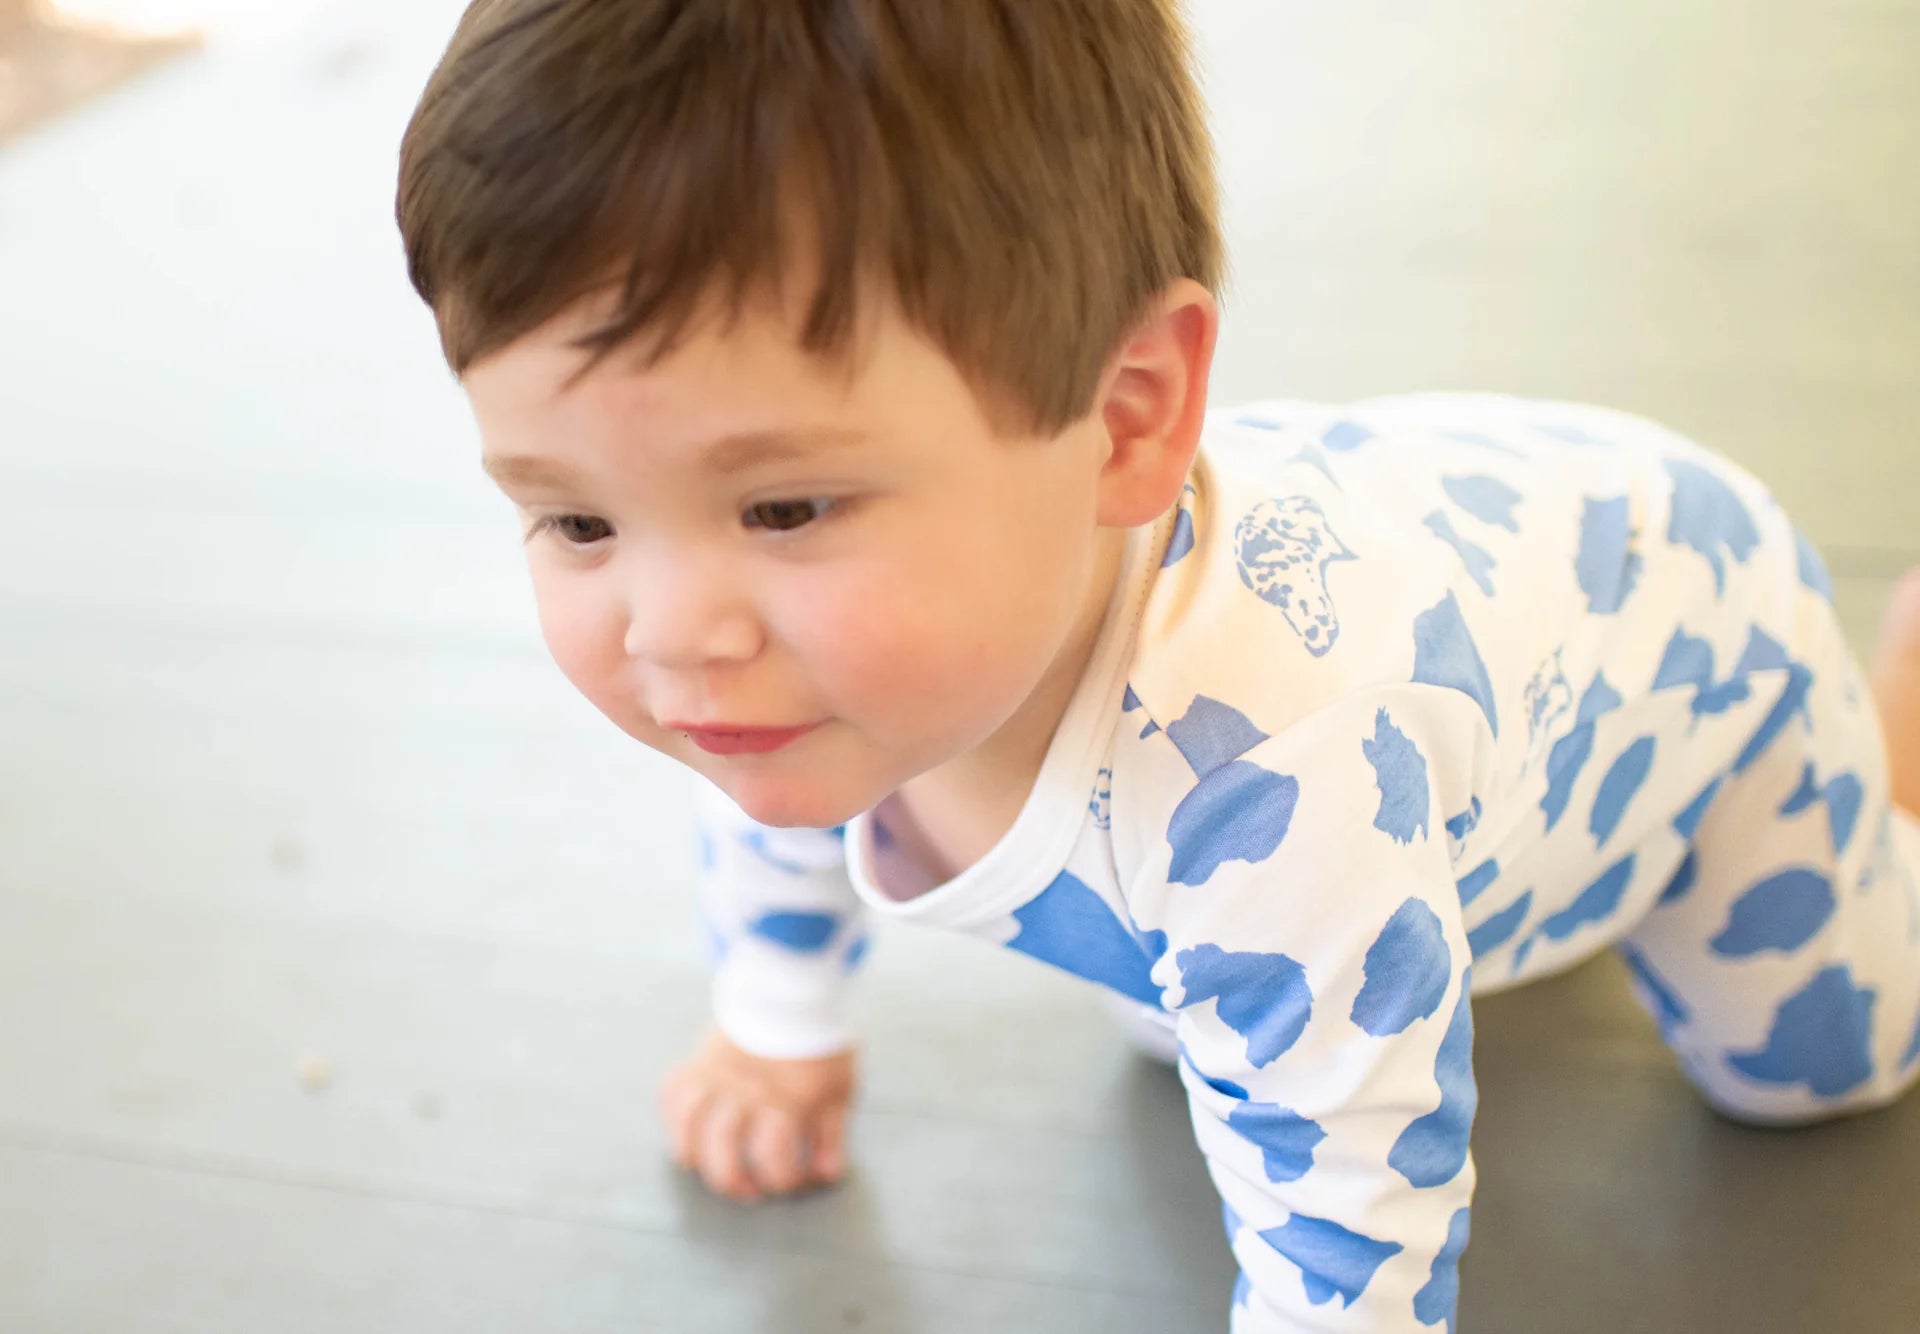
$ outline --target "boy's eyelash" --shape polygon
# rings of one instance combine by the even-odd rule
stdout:
[[[560,537],[565,545],[576,547],[583,547],[592,543],[569,542],[559,533],[559,524],[571,519],[583,519],[592,520],[594,516],[575,514],[544,515],[535,519],[526,532],[525,541],[530,542],[543,535],[550,534]],[[612,525],[606,525],[610,536]]]
[[[809,505],[819,510],[815,517],[803,523],[781,528],[763,524],[753,524],[747,526],[762,528],[774,533],[795,532],[815,524],[844,505],[844,499],[830,497],[805,497],[764,501],[748,507],[744,513],[750,515],[755,511],[771,507]],[[525,541],[530,542],[543,535],[551,534],[560,537],[566,546],[583,547],[593,544],[568,540],[560,531],[559,525],[569,520],[582,519],[602,523],[612,533],[611,525],[584,514],[540,515],[526,530]]]

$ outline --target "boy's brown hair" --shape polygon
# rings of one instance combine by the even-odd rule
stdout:
[[[1159,289],[1183,276],[1217,291],[1222,277],[1212,153],[1177,0],[475,0],[428,83],[402,142],[397,207],[413,284],[435,313],[447,359],[457,374],[609,282],[621,288],[615,314],[580,345],[597,356],[635,340],[650,360],[673,348],[701,303],[717,291],[735,316],[749,296],[778,287],[797,253],[816,280],[800,345],[823,356],[849,352],[862,281],[884,283],[908,320],[937,342],[1001,424],[1051,434],[1090,410],[1101,368]]]

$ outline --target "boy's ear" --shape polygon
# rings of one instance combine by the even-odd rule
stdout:
[[[1199,442],[1207,400],[1208,379],[1218,331],[1218,307],[1214,296],[1198,283],[1182,277],[1164,289],[1115,354],[1101,380],[1106,389],[1097,407],[1109,440],[1108,456],[1099,479],[1097,522],[1104,526],[1131,527],[1152,522],[1178,501]]]

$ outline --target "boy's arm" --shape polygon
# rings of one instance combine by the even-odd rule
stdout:
[[[1135,919],[1166,932],[1166,949],[1155,975],[1178,1014],[1182,1077],[1242,1274],[1232,1308],[1235,1334],[1451,1330],[1474,1175],[1468,1138],[1475,1107],[1468,994],[1470,952],[1463,928],[1446,827],[1491,756],[1489,721],[1476,699],[1453,689],[1411,684],[1346,699],[1267,739],[1232,710],[1195,713],[1168,730],[1200,776],[1168,823],[1169,864],[1159,903],[1138,902]]]
[[[756,1056],[790,1060],[820,1057],[852,1047],[854,1039],[846,1011],[847,983],[867,947],[863,912],[847,876],[842,830],[771,828],[752,821],[720,790],[703,780],[696,784],[695,813],[700,843],[700,913],[707,938],[716,1024],[735,1046]]]
[[[677,1164],[697,1172],[711,1189],[739,1200],[752,1200],[838,1180],[846,1168],[846,1127],[856,1080],[853,1036],[844,1007],[848,976],[864,950],[865,936],[857,901],[846,872],[840,830],[773,829],[751,821],[719,790],[704,782],[696,786],[695,814],[701,849],[700,908],[712,961],[715,1026],[694,1051],[667,1074],[660,1091],[660,1110]]]

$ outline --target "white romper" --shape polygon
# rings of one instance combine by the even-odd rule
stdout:
[[[1653,422],[1594,407],[1480,395],[1420,395],[1334,407],[1278,401],[1213,412],[1178,508],[1133,532],[1096,648],[1015,825],[985,857],[946,884],[928,884],[887,838],[887,800],[837,830],[762,828],[702,782],[703,911],[711,934],[717,1021],[742,1047],[771,1056],[814,1055],[849,1044],[843,994],[873,915],[959,929],[1034,956],[1171,1015],[1194,1120],[1242,1271],[1231,1314],[1235,1333],[1451,1330],[1474,1181],[1471,994],[1503,989],[1617,947],[1686,1075],[1715,1106],[1752,1121],[1800,1121],[1889,1100],[1920,1071],[1920,826],[1890,807],[1879,721],[1834,616],[1821,562],[1754,477]]]

